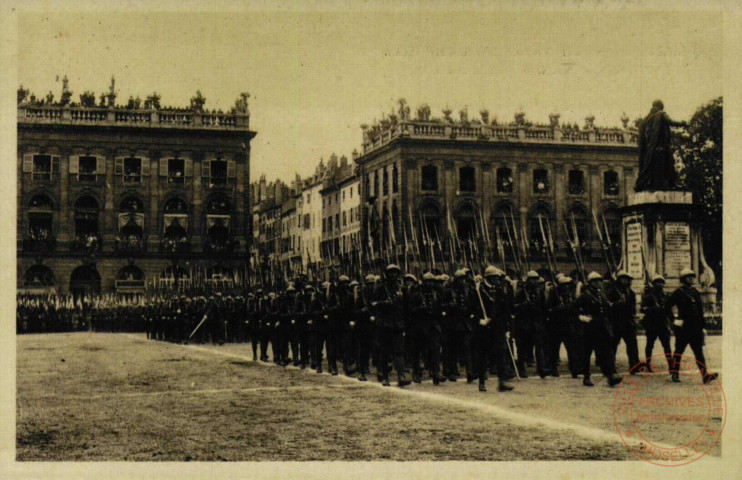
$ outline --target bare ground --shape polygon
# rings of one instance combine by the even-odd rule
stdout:
[[[76,333],[17,336],[17,459],[21,461],[93,461],[116,460],[153,461],[381,460],[610,460],[633,459],[615,434],[612,412],[614,391],[600,383],[588,390],[572,378],[530,378],[516,384],[516,391],[499,395],[493,385],[485,395],[461,381],[435,387],[429,382],[409,387],[402,393],[352,380],[290,368],[284,369],[252,362],[249,345],[192,347],[149,341],[142,335]],[[714,369],[721,367],[721,337],[710,337],[706,352]],[[692,389],[690,383],[659,385],[660,389]],[[545,426],[518,419],[541,418],[553,423]],[[619,368],[625,369],[625,355],[619,352]],[[672,438],[675,432],[660,431],[660,437]],[[559,428],[559,424],[577,425],[577,430]],[[711,454],[719,455],[719,446]]]

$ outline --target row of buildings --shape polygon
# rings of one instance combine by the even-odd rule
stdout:
[[[159,104],[119,106],[113,93],[98,106],[28,100],[19,91],[17,185],[17,275],[19,291],[29,293],[50,291],[140,293],[151,289],[243,284],[250,273],[292,275],[311,266],[318,272],[384,258],[402,260],[408,244],[420,249],[431,240],[438,242],[434,260],[445,261],[453,247],[481,241],[483,232],[501,234],[507,263],[512,266],[512,249],[504,232],[513,228],[523,235],[532,265],[545,267],[540,229],[545,220],[553,233],[559,268],[569,270],[571,263],[564,228],[565,217],[579,234],[583,256],[588,267],[602,266],[602,251],[592,221],[594,211],[602,219],[615,244],[620,243],[619,207],[625,205],[636,179],[636,132],[624,117],[623,128],[598,128],[588,116],[583,127],[561,125],[557,114],[545,125],[532,125],[521,112],[509,124],[475,120],[432,119],[422,108],[414,120],[405,109],[364,131],[362,148],[349,157],[333,155],[318,164],[312,176],[268,183],[264,177],[250,184],[250,144],[256,133],[250,129],[246,95],[227,113],[203,110],[203,102],[193,101],[189,109],[160,108]],[[491,240],[486,257],[495,261]]]
[[[364,131],[362,152],[353,151],[351,160],[333,155],[327,163],[321,160],[312,176],[294,179],[289,185],[279,180],[268,184],[264,177],[251,186],[254,255],[265,268],[284,273],[311,265],[347,268],[359,258],[395,259],[401,261],[415,250],[425,249],[426,238],[435,241],[434,258],[443,267],[450,258],[451,249],[470,248],[468,241],[485,248],[484,236],[489,236],[491,250],[499,233],[507,267],[515,267],[513,249],[507,235],[514,237],[517,230],[533,268],[547,268],[541,228],[551,232],[559,268],[568,271],[575,269],[565,227],[579,236],[582,259],[587,268],[606,269],[603,249],[595,224],[596,219],[620,258],[621,220],[618,208],[626,204],[637,177],[637,132],[622,118],[623,128],[603,128],[595,126],[593,117],[587,117],[583,127],[560,125],[558,115],[551,115],[547,125],[532,125],[520,112],[510,124],[410,118],[402,111],[393,121]],[[498,253],[488,252],[479,255],[500,262]]]

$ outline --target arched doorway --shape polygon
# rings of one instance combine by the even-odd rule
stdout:
[[[89,195],[80,197],[75,203],[74,208],[75,234],[78,245],[83,248],[91,250],[99,249],[98,222],[99,205],[96,199]]]
[[[458,237],[462,240],[467,242],[470,241],[475,242],[479,240],[479,236],[477,230],[476,215],[473,204],[467,203],[459,208],[455,216]]]
[[[28,236],[25,240],[28,244],[23,249],[42,251],[52,246],[54,241],[53,232],[53,202],[48,196],[41,194],[32,197],[29,203],[28,214],[29,229]]]
[[[101,283],[101,278],[95,267],[90,265],[85,265],[76,268],[72,273],[70,279],[70,292],[76,297],[94,295],[100,293]]]
[[[182,198],[172,198],[165,203],[164,208],[164,223],[163,250],[167,252],[174,252],[187,251],[188,247],[188,239],[187,235],[188,225],[188,212],[187,203]]]
[[[132,297],[145,292],[145,276],[143,271],[139,267],[132,265],[127,265],[119,270],[116,276],[116,281],[115,285],[117,294],[126,295],[127,297],[131,296]]]
[[[43,265],[34,265],[25,271],[23,278],[23,286],[27,288],[45,288],[54,286],[55,282],[53,273],[51,269]]]
[[[129,196],[123,199],[119,206],[118,227],[119,233],[116,247],[118,251],[133,252],[139,252],[142,250],[143,230],[145,217],[144,216],[144,206],[142,201],[138,198]]]
[[[211,199],[207,204],[207,239],[206,250],[213,253],[228,253],[230,250],[230,241],[229,237],[231,214],[231,205],[227,199],[221,197],[217,197]]]

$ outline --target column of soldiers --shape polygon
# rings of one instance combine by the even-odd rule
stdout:
[[[582,284],[563,274],[556,274],[553,282],[547,282],[535,271],[528,272],[523,282],[512,281],[501,269],[489,265],[480,277],[466,267],[455,271],[452,277],[426,272],[420,280],[390,263],[382,276],[368,273],[361,283],[346,276],[315,286],[300,276],[281,292],[258,288],[244,297],[219,294],[194,297],[175,294],[150,300],[142,305],[96,308],[86,305],[81,311],[50,307],[56,302],[30,302],[19,297],[17,320],[19,332],[55,331],[72,322],[94,331],[145,331],[149,339],[183,343],[250,342],[255,360],[323,372],[325,367],[331,375],[343,374],[366,382],[373,366],[379,382],[388,387],[394,377],[399,387],[421,382],[427,373],[434,385],[460,380],[462,368],[468,384],[478,380],[480,391],[485,391],[488,376],[497,376],[499,392],[513,389],[510,379],[528,377],[533,357],[537,376],[559,376],[561,347],[567,350],[567,368],[572,378],[582,377],[584,386],[593,386],[591,367],[592,353],[609,386],[621,383],[616,370],[616,351],[621,340],[625,343],[631,375],[643,370],[653,372],[652,350],[659,339],[673,380],[679,382],[680,357],[690,345],[706,383],[715,379],[717,374],[708,372],[703,351],[705,328],[701,296],[693,286],[695,273],[687,269],[680,273],[682,286],[670,295],[664,294],[664,278],[656,275],[642,297],[641,308],[647,339],[644,360],[640,360],[637,344],[636,296],[630,286],[633,278],[622,270],[612,282],[593,271]],[[674,354],[670,346],[670,324],[677,338]]]

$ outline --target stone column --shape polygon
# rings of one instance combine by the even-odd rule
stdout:
[[[109,149],[105,151],[106,163],[105,184],[108,188],[105,189],[104,207],[101,213],[102,217],[102,229],[98,229],[103,232],[103,250],[111,252],[115,249],[114,239],[118,228],[117,219],[115,219],[116,211],[114,203],[114,166],[115,149]]]

